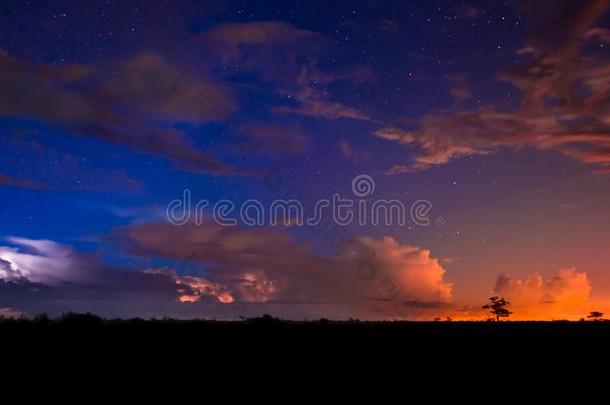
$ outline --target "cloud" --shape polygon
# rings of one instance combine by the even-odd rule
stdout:
[[[421,128],[415,131],[392,128],[384,128],[374,132],[375,136],[417,148],[417,152],[404,167],[413,170],[420,170],[448,163],[456,159],[474,155],[486,155],[494,153],[503,148],[517,150],[528,147],[544,151],[556,151],[566,156],[597,167],[597,171],[607,171],[610,167],[610,123],[606,122],[607,118],[595,115],[595,110],[585,111],[584,106],[581,112],[558,109],[553,113],[535,115],[526,112],[506,113],[499,112],[489,106],[473,112],[463,112],[450,115],[430,115],[423,118],[420,123]]]
[[[343,249],[331,255],[316,254],[309,245],[296,241],[286,228],[255,228],[223,227],[211,224],[176,226],[157,222],[136,224],[117,229],[111,237],[127,253],[141,257],[148,261],[162,260],[168,266],[122,268],[104,265],[94,258],[52,241],[10,237],[5,239],[9,245],[0,247],[0,305],[29,313],[48,307],[59,312],[72,309],[91,310],[106,314],[127,314],[170,313],[177,317],[227,316],[238,307],[252,315],[270,312],[289,318],[332,316],[339,318],[358,317],[368,319],[398,318],[419,319],[447,316],[457,319],[482,319],[486,312],[479,307],[458,307],[452,301],[453,285],[447,281],[443,261],[432,257],[430,250],[400,243],[392,237],[375,238],[357,237]],[[608,301],[592,296],[592,287],[587,273],[564,268],[551,277],[536,273],[517,278],[504,274],[498,276],[492,294],[507,298],[511,302],[512,320],[580,319],[593,310],[608,311]]]
[[[0,280],[15,281],[23,279],[33,282],[51,286],[64,283],[89,281],[89,275],[81,271],[81,261],[76,257],[71,249],[50,240],[36,240],[11,236],[4,239],[13,246],[0,246]]]
[[[15,178],[4,173],[0,173],[0,185],[29,189],[36,190],[40,190],[46,188],[45,185],[33,180],[25,178]]]
[[[235,133],[246,136],[247,140],[240,148],[244,153],[277,153],[296,154],[307,149],[311,142],[311,138],[307,135],[298,127],[293,125],[289,125],[262,123],[250,123],[241,125],[235,129]]]
[[[26,315],[20,311],[16,310],[12,308],[0,308],[0,318],[17,318],[22,316]]]
[[[153,274],[166,276],[176,284],[176,289],[178,293],[178,300],[181,302],[187,302],[189,303],[196,302],[205,297],[212,297],[220,302],[226,304],[231,303],[235,300],[227,288],[217,283],[212,282],[203,277],[189,276],[181,276],[177,275],[175,270],[171,269],[144,269],[143,274]]]
[[[274,108],[277,112],[290,113],[333,120],[347,119],[367,121],[371,118],[363,112],[339,102],[329,100],[329,93],[321,87],[337,80],[353,79],[352,75],[333,75],[325,74],[313,68],[303,67],[295,82],[299,85],[299,89],[290,93],[291,97],[298,102],[298,106],[286,106]]]
[[[202,34],[201,39],[204,44],[216,54],[222,57],[224,63],[233,63],[244,58],[251,47],[272,47],[276,46],[291,47],[300,41],[314,40],[318,40],[322,39],[322,35],[310,31],[299,29],[287,23],[275,21],[263,21],[259,22],[239,23],[228,23],[219,25],[209,30]],[[260,52],[259,48],[256,52]]]
[[[221,24],[201,34],[201,41],[206,48],[220,63],[238,65],[241,71],[254,72],[267,83],[264,87],[268,91],[270,82],[275,86],[274,91],[290,101],[290,105],[276,106],[273,111],[334,120],[344,118],[358,120],[369,120],[368,115],[359,110],[332,99],[325,86],[340,80],[362,80],[362,70],[346,72],[337,72],[323,71],[317,67],[319,60],[331,57],[337,50],[330,39],[319,33],[301,29],[287,23],[272,21]]]
[[[372,259],[379,268],[386,274],[396,279],[400,285],[405,286],[405,296],[407,300],[416,300],[420,302],[450,303],[452,293],[452,285],[444,280],[445,271],[438,260],[431,257],[431,252],[427,249],[398,243],[394,238],[386,236],[378,240],[367,237],[358,238],[359,245],[372,252]]]
[[[14,179],[0,174],[0,184],[3,184],[38,190],[71,190],[136,194],[141,194],[145,188],[144,184],[121,170],[112,168],[88,168],[85,155],[76,156],[56,149],[33,140],[28,140],[16,137],[9,140],[4,141],[2,147],[6,153],[0,157],[0,163],[5,167],[11,167],[13,171],[27,177],[27,179]],[[36,182],[28,179],[37,178]]]
[[[137,224],[116,230],[113,237],[125,247],[128,251],[145,256],[154,256],[182,260],[203,261],[237,267],[270,267],[278,268],[294,263],[293,257],[305,257],[308,247],[295,242],[291,235],[273,228],[250,228],[224,227],[210,222],[200,226],[188,224],[184,226],[174,226],[168,223],[158,223],[154,222]]]
[[[444,280],[445,271],[437,259],[432,258],[429,250],[401,244],[389,236],[379,240],[363,237],[354,239],[350,247],[332,256],[314,254],[308,245],[296,242],[288,232],[281,228],[253,228],[223,227],[212,224],[202,226],[188,225],[178,227],[162,223],[142,223],[118,229],[113,237],[129,254],[205,264],[209,267],[204,271],[218,284],[224,286],[237,302],[263,303],[301,307],[324,304],[337,310],[345,317],[357,315],[371,317],[407,316],[412,308],[399,304],[403,301],[447,303],[451,301],[452,286]]]
[[[460,8],[458,16],[461,18],[472,19],[478,17],[483,14],[485,14],[483,10],[474,6],[464,6]]]
[[[327,93],[323,91],[317,90],[312,87],[306,86],[300,92],[296,93],[294,98],[300,103],[295,107],[278,107],[274,110],[283,113],[290,113],[313,117],[335,120],[346,118],[356,120],[370,120],[369,116],[358,110],[341,103],[325,100]]]
[[[519,319],[579,319],[587,314],[592,304],[590,299],[591,285],[586,273],[578,272],[574,269],[562,269],[555,276],[545,277],[537,273],[528,275],[525,279],[517,279],[505,274],[498,276],[493,293],[506,298],[512,303],[511,309],[514,313],[514,318]]]
[[[123,146],[132,150],[169,159],[181,169],[197,172],[239,173],[244,171],[222,162],[193,145],[185,134],[167,124],[181,121],[197,123],[226,118],[234,109],[233,102],[224,89],[199,75],[182,70],[159,55],[149,52],[144,52],[122,62],[105,66],[90,66],[78,65],[60,66],[30,63],[10,56],[5,52],[0,52],[0,85],[4,89],[0,96],[0,117],[29,118],[49,124],[71,135],[92,137]]]
[[[148,116],[152,115],[174,121],[204,122],[227,118],[235,109],[234,102],[228,95],[225,89],[211,81],[194,72],[180,69],[154,52],[142,52],[129,59],[120,63],[100,89],[100,97],[109,99],[118,104]]]
[[[581,50],[583,43],[590,38],[592,26],[607,7],[607,1],[578,2],[570,1],[557,6],[541,7],[539,2],[525,2],[525,11],[530,17],[530,31],[526,46],[520,53],[529,59],[499,73],[499,78],[517,87],[521,92],[521,105],[513,111],[502,111],[488,105],[472,111],[449,112],[424,115],[416,129],[385,128],[375,131],[374,136],[412,147],[415,153],[408,163],[397,165],[391,173],[425,169],[468,156],[492,154],[503,148],[518,150],[527,147],[545,151],[555,151],[567,157],[595,166],[598,171],[607,172],[610,168],[610,65],[607,57],[583,56]]]
[[[109,316],[157,316],[161,313],[170,313],[178,317],[189,312],[180,306],[195,302],[204,305],[200,317],[215,310],[208,307],[215,303],[230,304],[234,300],[227,288],[202,276],[177,274],[176,270],[168,268],[126,268],[104,265],[94,256],[86,255],[69,247],[50,240],[39,240],[17,237],[5,237],[8,246],[0,246],[0,308],[9,308],[29,314],[44,312],[56,314],[68,311],[90,311]]]
[[[454,98],[456,101],[460,101],[468,99],[472,97],[471,93],[467,88],[459,86],[455,86],[450,89],[450,93]]]
[[[462,74],[455,74],[457,75],[452,75],[448,78],[451,85],[449,91],[450,95],[454,98],[456,105],[472,97],[472,94],[467,85],[465,76]]]
[[[583,38],[589,41],[594,41],[596,40],[603,43],[610,43],[610,29],[604,28],[596,27],[590,29],[583,34]]]
[[[368,159],[370,157],[370,153],[368,151],[364,151],[358,150],[352,146],[353,145],[346,140],[341,140],[339,144],[339,149],[341,153],[345,158],[356,162]]]

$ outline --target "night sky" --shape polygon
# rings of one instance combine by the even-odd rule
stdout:
[[[106,316],[238,318],[266,313],[288,318],[434,319],[486,319],[481,307],[492,294],[511,300],[514,319],[580,319],[593,310],[610,312],[610,7],[605,0],[471,1],[1,1],[0,6],[0,314],[58,314],[65,311],[93,312]],[[422,224],[409,217],[406,222],[301,225],[293,223],[224,226],[211,220],[212,204],[224,199],[238,206],[253,199],[268,207],[278,198],[297,198],[306,206],[337,194],[354,199],[352,179],[363,174],[374,181],[374,190],[365,199],[401,200],[409,208],[416,200],[430,202]],[[189,189],[193,202],[209,200],[202,225],[191,221],[179,226],[168,222],[166,206],[183,195]]]

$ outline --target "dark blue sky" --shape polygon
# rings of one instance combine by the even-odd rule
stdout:
[[[138,314],[140,297],[159,303],[150,312],[169,312],[178,316],[206,316],[209,304],[230,296],[232,302],[296,317],[312,315],[424,317],[408,305],[368,308],[379,280],[365,287],[352,280],[328,276],[336,294],[323,291],[324,275],[306,273],[309,266],[349,267],[344,256],[327,238],[304,227],[206,230],[175,230],[164,222],[165,207],[189,188],[195,199],[243,201],[254,198],[265,204],[296,189],[312,201],[350,192],[353,177],[364,173],[375,180],[375,198],[431,201],[430,225],[349,225],[342,230],[375,253],[376,259],[401,289],[396,303],[431,302],[459,317],[479,316],[471,310],[493,290],[528,297],[516,287],[541,277],[539,296],[573,296],[548,287],[560,284],[575,289],[578,303],[609,294],[608,264],[608,174],[610,170],[610,74],[607,49],[610,43],[606,2],[380,1],[267,1],[2,1],[0,14],[0,237],[8,238],[0,243],[1,306],[24,312],[92,309],[107,314]],[[524,317],[573,316],[579,309],[538,310],[524,299]],[[20,283],[43,285],[47,295],[32,297],[13,292]],[[46,262],[60,273],[53,282],[37,273]],[[101,282],[106,288],[93,303],[84,292]],[[61,275],[74,267],[85,275],[74,278]],[[116,294],[123,305],[108,306]],[[151,286],[165,283],[163,294]],[[279,176],[280,187],[268,185]],[[185,303],[175,297],[196,297]]]

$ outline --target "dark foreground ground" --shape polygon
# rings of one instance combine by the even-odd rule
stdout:
[[[469,399],[482,387],[529,387],[542,391],[545,399],[549,392],[562,393],[568,388],[573,389],[577,380],[582,384],[579,392],[586,392],[589,386],[605,386],[610,340],[610,322],[335,322],[331,321],[289,322],[267,317],[231,322],[195,320],[183,321],[168,319],[146,320],[106,320],[90,315],[69,314],[60,319],[0,319],[0,376],[4,369],[13,380],[30,382],[32,376],[59,381],[58,392],[63,393],[63,386],[90,387],[88,392],[98,396],[110,387],[135,388],[157,395],[160,390],[191,391],[201,396],[211,389],[230,396],[239,393],[257,397],[286,389],[290,399],[309,393],[319,398],[326,389],[345,390],[357,396],[363,391],[372,392],[378,402],[399,392],[421,391],[427,396],[453,395],[463,389]],[[34,393],[40,390],[33,386],[21,392]],[[4,380],[0,381],[8,387],[15,387]]]
[[[307,370],[313,366],[320,373],[331,375],[348,371],[357,375],[363,373],[382,376],[395,366],[400,370],[396,377],[408,372],[465,374],[466,367],[478,363],[478,372],[486,373],[497,368],[500,372],[511,363],[524,373],[541,374],[543,368],[561,374],[568,371],[572,375],[580,370],[593,370],[591,363],[605,364],[610,348],[610,321],[572,322],[376,322],[350,321],[339,322],[323,320],[303,322],[284,321],[267,316],[239,321],[222,321],[157,319],[108,320],[85,314],[69,314],[59,319],[0,319],[0,362],[13,358],[20,367],[30,371],[33,363],[52,373],[55,367],[77,361],[78,366],[72,366],[71,370],[84,370],[101,361],[118,373],[132,374],[131,368],[116,367],[126,362],[139,367],[138,374],[143,369],[171,371],[179,376],[183,369],[210,370],[233,379],[245,372],[256,375],[262,368],[270,366],[282,374],[281,370],[295,367]]]
[[[549,346],[556,343],[585,343],[589,345],[602,342],[610,347],[610,321],[569,322],[565,321],[543,322],[426,322],[392,321],[375,322],[363,321],[330,321],[325,319],[313,321],[285,321],[270,316],[234,321],[156,319],[105,319],[89,314],[71,314],[55,319],[40,316],[33,319],[0,319],[0,341],[36,339],[40,342],[73,343],[98,340],[108,344],[122,342],[122,344],[179,341],[183,344],[215,344],[234,343],[266,345],[300,343],[309,346],[320,344],[346,346],[353,344],[381,344],[410,343],[422,345],[440,345],[445,347],[459,345],[502,345],[507,348],[521,344]]]

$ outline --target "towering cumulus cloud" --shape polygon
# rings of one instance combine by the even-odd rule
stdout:
[[[494,289],[494,293],[507,298],[513,305],[516,318],[523,319],[579,318],[586,314],[593,303],[590,300],[591,286],[586,273],[578,272],[574,269],[562,269],[555,276],[545,277],[537,273],[529,275],[524,279],[516,279],[504,274],[499,276]]]
[[[52,241],[8,237],[9,246],[0,246],[0,288],[4,293],[0,306],[16,308],[28,312],[41,312],[55,308],[48,303],[61,296],[62,309],[93,310],[104,314],[125,315],[116,305],[129,303],[130,312],[152,301],[162,308],[171,308],[175,316],[210,316],[210,304],[248,306],[252,314],[268,311],[290,318],[297,318],[324,308],[324,313],[342,317],[355,315],[370,318],[421,316],[414,309],[430,308],[434,310],[450,303],[452,286],[444,280],[445,271],[427,249],[401,244],[391,237],[376,239],[363,237],[355,239],[350,247],[335,255],[327,256],[313,253],[308,246],[295,241],[289,233],[275,229],[241,229],[236,227],[204,226],[174,226],[162,223],[142,223],[118,229],[112,237],[126,252],[147,258],[156,257],[175,263],[173,267],[132,267],[128,269],[105,265],[94,258]],[[28,308],[22,308],[11,297],[23,299],[23,293],[28,295]],[[39,299],[47,303],[38,307]]]
[[[385,237],[378,240],[367,237],[357,239],[360,245],[371,251],[373,260],[382,272],[396,278],[398,282],[406,287],[404,299],[410,302],[414,301],[447,303],[451,301],[452,285],[444,280],[445,271],[440,264],[438,259],[432,258],[430,250],[418,247],[400,244],[393,237]]]
[[[189,225],[178,227],[162,223],[146,223],[119,229],[115,236],[129,252],[144,256],[160,257],[185,262],[208,263],[206,273],[218,284],[224,286],[235,300],[244,302],[291,303],[296,307],[314,304],[332,306],[347,313],[387,316],[405,315],[410,306],[403,303],[442,304],[450,303],[452,286],[444,280],[444,270],[437,259],[432,258],[429,250],[401,244],[391,237],[376,239],[365,237],[357,238],[343,251],[331,256],[315,254],[307,245],[296,242],[290,234],[280,229],[224,227],[211,224],[200,226]]]

